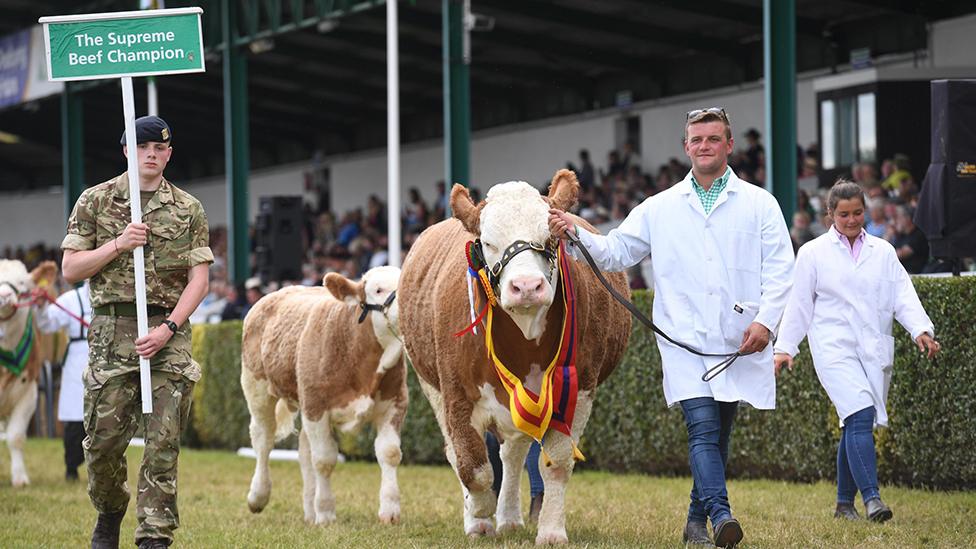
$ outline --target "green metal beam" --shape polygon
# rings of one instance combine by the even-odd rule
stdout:
[[[465,58],[466,31],[464,27],[464,0],[443,0],[443,58],[445,178],[448,186],[456,182],[466,186],[470,186],[469,168],[470,158],[470,115],[469,60]]]
[[[69,217],[78,198],[84,189],[84,146],[83,101],[73,82],[66,82],[61,98],[62,159],[62,167],[65,205],[65,221]]]
[[[236,46],[224,47],[223,58],[224,119],[225,166],[226,170],[228,209],[228,280],[241,285],[250,275],[249,255],[248,214],[249,129],[248,116],[247,58]],[[237,0],[222,0],[224,44],[232,44],[237,33]]]
[[[791,224],[796,204],[797,161],[796,146],[796,55],[795,0],[764,0],[764,52],[765,84],[764,91],[767,135],[766,160],[767,181],[771,182],[771,189],[781,208],[787,224]]]

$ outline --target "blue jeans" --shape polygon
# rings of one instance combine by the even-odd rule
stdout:
[[[879,496],[877,468],[873,429],[876,409],[872,406],[856,412],[845,418],[837,454],[837,502],[853,504],[856,492],[860,491],[864,502]]]
[[[725,468],[728,458],[728,449],[732,427],[738,408],[738,402],[718,402],[710,397],[700,397],[686,400],[680,402],[685,419],[688,433],[689,459],[693,479],[688,516],[688,522],[705,522],[707,518],[711,519],[713,526],[732,516],[726,487]]]
[[[530,447],[526,458],[525,465],[529,480],[530,486],[530,496],[534,497],[544,492],[544,485],[538,466],[541,448],[538,442],[533,441]],[[502,477],[502,465],[500,457],[500,445],[496,437],[490,432],[486,432],[486,446],[490,463],[491,463],[493,471],[493,484],[492,488],[496,495],[500,492]]]

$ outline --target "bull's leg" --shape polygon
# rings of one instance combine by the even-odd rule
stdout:
[[[539,517],[536,545],[568,543],[565,525],[565,502],[566,488],[574,467],[572,444],[569,437],[558,431],[550,430],[544,440],[544,448],[552,462],[548,467],[544,462],[544,456],[540,455],[540,470],[545,486],[545,495]],[[579,391],[572,429],[573,437],[577,443],[584,430],[592,407],[591,391]]]
[[[379,494],[379,520],[384,523],[395,524],[400,521],[400,494],[397,478],[397,469],[402,457],[400,443],[400,428],[405,410],[405,403],[401,407],[398,402],[388,401],[379,401],[377,415],[374,424],[377,434],[374,444],[374,451],[381,470],[381,484]]]
[[[316,478],[312,464],[310,448],[310,444],[306,433],[303,428],[299,433],[299,460],[301,473],[303,481],[303,503],[304,519],[308,524],[313,524],[315,520],[314,502],[316,487]]]
[[[30,484],[23,458],[23,452],[28,424],[36,408],[37,396],[37,382],[27,382],[26,387],[17,403],[14,407],[7,423],[6,436],[11,459],[11,478],[13,487],[21,487]],[[14,383],[23,383],[20,379]]]
[[[419,379],[421,387],[431,404],[445,441],[445,453],[460,482],[464,499],[464,525],[465,533],[472,537],[495,534],[491,516],[495,505],[495,499],[491,489],[493,477],[491,467],[487,460],[483,432],[479,435],[475,432],[474,448],[480,448],[482,456],[482,466],[476,469],[468,468],[473,473],[472,478],[478,479],[479,490],[473,491],[469,488],[459,466],[459,459],[448,423],[446,407],[442,394],[424,381]],[[469,423],[466,430],[475,431]]]
[[[276,428],[275,407],[277,399],[269,393],[270,385],[267,380],[257,380],[248,368],[242,368],[241,383],[250,414],[250,422],[249,427],[251,443],[256,455],[256,463],[247,498],[248,506],[251,512],[258,513],[264,509],[270,499],[271,485],[269,462],[269,455],[273,447]]]
[[[327,525],[333,523],[336,518],[335,498],[331,488],[331,475],[334,470],[338,456],[338,446],[332,432],[329,413],[325,412],[318,420],[313,420],[302,413],[302,431],[306,433],[309,441],[311,462],[316,482],[314,505],[315,516],[314,523],[318,525]]]
[[[520,481],[522,468],[532,440],[525,436],[508,437],[501,446],[500,455],[503,466],[503,474],[496,514],[497,529],[499,533],[522,528],[524,524],[521,513]]]

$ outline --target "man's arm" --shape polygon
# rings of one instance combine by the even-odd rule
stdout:
[[[755,320],[744,333],[740,352],[747,353],[762,351],[767,346],[770,336],[777,328],[789,298],[793,275],[794,257],[791,239],[779,206],[770,195],[763,218],[761,230],[762,261],[761,268],[761,294],[759,311]]]
[[[183,325],[209,291],[209,263],[200,263],[190,268],[188,274],[188,283],[181,294],[176,306],[168,318],[179,326]],[[164,347],[174,334],[164,323],[150,329],[146,336],[136,340],[136,350],[139,355],[148,359],[153,357],[158,351]]]
[[[121,235],[97,248],[90,250],[65,249],[62,262],[62,271],[64,279],[69,283],[73,284],[87,279],[101,271],[106,265],[117,257],[147,242],[148,226],[144,224],[129,223]]]

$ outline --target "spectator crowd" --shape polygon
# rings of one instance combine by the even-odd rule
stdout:
[[[301,280],[269,281],[253,277],[237,287],[227,281],[227,227],[212,227],[210,245],[217,259],[211,268],[211,290],[192,317],[191,322],[215,322],[243,317],[261,296],[286,284],[317,285],[325,274],[333,271],[354,279],[372,267],[387,264],[387,206],[379,196],[371,195],[364,206],[338,214],[327,209],[318,210],[306,202],[302,235],[305,253]],[[635,146],[628,141],[621,149],[608,151],[604,165],[595,166],[588,150],[579,150],[576,160],[566,165],[576,173],[581,187],[577,214],[604,233],[617,226],[636,205],[682,180],[691,168],[676,157],[654,169],[644,166]],[[862,186],[868,199],[865,231],[891,242],[907,271],[912,274],[948,271],[949,265],[930,257],[927,237],[913,222],[920,186],[911,173],[910,158],[900,154],[879,163],[861,162],[853,164],[848,178]],[[795,250],[825,232],[831,223],[826,211],[827,186],[805,185],[797,191],[797,204],[789,229]],[[400,215],[404,254],[424,229],[443,219],[448,208],[448,190],[442,180],[434,184],[434,199],[428,203],[416,187],[411,188]],[[765,154],[760,133],[751,127],[743,134],[745,145],[730,156],[729,165],[743,179],[760,186],[766,186]],[[2,258],[20,259],[30,268],[47,259],[60,263],[60,250],[39,244],[26,248],[4,248]],[[817,147],[814,143],[804,150],[798,148],[798,181],[815,181],[819,172]],[[628,272],[633,289],[646,287],[650,268],[649,262]],[[962,270],[976,270],[973,259],[966,259]],[[481,189],[471,188],[474,201],[481,201]],[[544,192],[549,180],[531,182]],[[255,254],[250,254],[252,272],[256,272]]]

